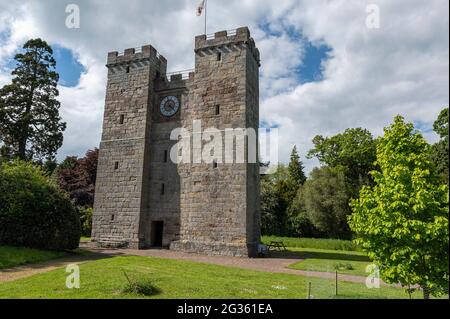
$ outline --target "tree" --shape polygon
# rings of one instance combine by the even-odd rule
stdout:
[[[69,193],[69,196],[77,207],[89,208],[93,208],[95,190],[96,176],[98,160],[98,154],[99,150],[97,148],[87,152],[84,158],[78,159],[75,157],[67,157],[60,165],[57,170],[57,175],[58,183],[62,189]]]
[[[318,158],[321,163],[330,167],[343,169],[345,174],[353,188],[353,195],[357,195],[361,186],[370,183],[369,172],[375,169],[374,163],[376,159],[376,142],[371,134],[368,130],[360,128],[345,129],[345,132],[331,137],[316,136],[313,140],[314,148],[309,151],[307,157],[310,158],[314,157]]]
[[[288,182],[289,175],[288,168],[284,165],[280,164],[273,173],[265,176],[261,181],[261,197],[262,229],[262,233],[266,235],[271,235],[288,236],[287,217],[287,211],[290,201],[290,195]]]
[[[57,87],[59,75],[54,71],[56,64],[51,47],[44,41],[40,39],[34,39],[28,41],[23,47],[24,52],[17,54],[15,58],[17,65],[12,73],[13,77],[12,83],[5,86],[0,90],[0,142],[4,144],[3,154],[6,150],[13,156],[25,160],[41,159],[53,160],[57,151],[61,147],[63,140],[63,132],[67,125],[62,122],[59,113],[60,104],[56,99],[59,94]]]
[[[298,191],[298,193],[292,202],[288,209],[288,227],[290,236],[297,237],[304,237],[308,238],[319,237],[325,235],[319,231],[314,225],[311,220],[308,214],[307,210],[305,206],[302,189],[305,186],[301,186]]]
[[[441,138],[439,142],[435,143],[432,147],[432,153],[431,151],[432,160],[436,168],[437,172],[445,183],[449,186],[449,108],[444,108],[446,109],[442,110],[438,118],[434,124],[434,130]]]
[[[287,168],[286,189],[286,194],[283,195],[286,201],[286,206],[289,207],[292,203],[297,193],[299,188],[303,185],[306,180],[306,177],[304,171],[303,163],[302,163],[298,154],[296,146],[294,146],[291,155],[289,164]]]
[[[303,185],[306,180],[306,176],[305,176],[303,163],[301,161],[297,151],[297,147],[295,145],[294,147],[291,154],[290,161],[288,168],[289,177],[297,187],[297,189],[301,185]]]
[[[448,107],[444,109],[443,109],[435,122],[433,126],[435,132],[442,138],[448,138],[449,136],[449,109]]]
[[[448,195],[448,185],[440,185],[440,181],[433,171],[429,155],[430,147],[419,132],[414,130],[413,124],[404,122],[402,116],[397,116],[391,126],[386,128],[384,137],[380,139],[377,149],[377,160],[380,170],[371,172],[374,179],[374,187],[366,186],[362,188],[359,199],[352,201],[353,214],[349,218],[350,226],[357,236],[356,242],[366,251],[371,259],[379,266],[382,277],[387,283],[400,283],[406,287],[418,285],[423,288],[425,299],[430,291],[436,295],[448,290],[449,280],[448,270],[449,264]]]
[[[279,216],[281,199],[276,191],[274,186],[270,180],[266,177],[261,178],[261,230],[262,234],[267,235],[274,235],[279,233]]]
[[[321,233],[329,238],[349,239],[351,236],[347,222],[347,218],[350,213],[349,202],[349,198],[346,181],[344,174],[341,170],[325,166],[313,170],[310,177],[300,189],[297,195],[295,202],[302,203],[303,207],[300,211],[304,210],[312,225]]]

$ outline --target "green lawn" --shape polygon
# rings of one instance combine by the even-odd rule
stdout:
[[[287,247],[289,255],[294,256],[299,259],[305,259],[301,262],[295,263],[289,266],[289,268],[307,271],[328,272],[335,272],[337,269],[339,273],[361,276],[367,276],[366,267],[371,264],[369,259],[361,252],[358,251],[358,247],[351,241],[331,239],[292,238],[269,236],[264,236],[262,241],[267,244],[273,241],[282,241]],[[275,252],[271,254],[282,256],[284,253]]]
[[[334,296],[334,284],[332,280],[284,274],[276,274],[193,262],[162,259],[158,258],[131,256],[123,256],[88,262],[80,265],[81,288],[72,290],[65,287],[67,273],[64,269],[60,269],[11,282],[1,283],[0,288],[0,298],[136,298],[141,296],[122,292],[127,282],[123,270],[132,278],[150,279],[160,291],[154,298],[173,298],[177,299],[194,298],[223,298],[227,299],[236,298],[306,298],[308,282],[312,283],[312,294],[315,299],[338,298],[408,298],[402,289],[387,287],[382,287],[378,289],[368,289],[362,284],[340,282],[339,286],[340,296]],[[415,298],[420,298],[420,294],[415,294]]]
[[[4,269],[26,264],[36,263],[45,261],[65,256],[67,254],[63,252],[57,252],[45,251],[27,248],[19,247],[0,246],[0,269]]]
[[[363,253],[352,251],[323,250],[319,249],[298,248],[289,248],[290,252],[295,252],[297,257],[306,260],[290,265],[288,268],[308,271],[329,272],[334,272],[338,269],[338,273],[362,276],[369,276],[366,272],[366,268],[371,262]]]
[[[354,251],[358,251],[358,247],[351,241],[346,240],[328,239],[306,238],[293,238],[285,237],[267,236],[263,236],[262,241],[265,245],[273,241],[282,241],[287,247],[298,248],[307,248],[322,249],[333,250]]]

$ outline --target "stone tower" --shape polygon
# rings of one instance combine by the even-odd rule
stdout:
[[[150,135],[152,127],[152,109],[154,94],[154,81],[157,76],[166,72],[167,61],[151,46],[143,46],[139,53],[134,49],[126,49],[122,56],[115,52],[109,53],[107,64],[108,72],[102,140],[100,146],[95,197],[93,223],[93,240],[100,243],[104,242],[113,245],[121,245],[126,243],[130,247],[137,248],[142,247],[141,232],[141,222],[145,219],[146,201],[149,180],[146,168],[150,152]]]
[[[209,36],[198,36],[195,40],[195,71],[183,74],[166,75],[167,61],[151,46],[143,46],[140,53],[128,48],[122,56],[115,52],[108,54],[108,79],[102,140],[100,149],[93,222],[93,240],[101,245],[143,248],[163,246],[176,250],[213,254],[241,256],[255,256],[260,239],[259,184],[259,170],[258,155],[255,161],[249,162],[249,143],[244,143],[245,162],[225,162],[225,155],[212,162],[196,161],[195,156],[201,151],[205,141],[195,144],[195,120],[205,129],[212,127],[223,134],[226,130],[252,128],[257,133],[259,125],[259,53],[247,27],[230,32],[223,31]],[[170,159],[171,150],[176,141],[170,139],[171,131],[180,127],[194,133],[190,142],[192,154],[190,162],[173,163]],[[232,155],[238,157],[237,136]],[[225,142],[221,154],[225,154]]]

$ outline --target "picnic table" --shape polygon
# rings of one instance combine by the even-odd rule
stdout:
[[[269,252],[271,249],[276,250],[281,252],[285,252],[288,250],[282,241],[272,241],[267,245]]]

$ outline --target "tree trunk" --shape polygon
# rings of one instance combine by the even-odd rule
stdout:
[[[26,140],[21,140],[20,142],[19,140],[18,155],[20,160],[26,160]]]
[[[426,286],[422,286],[423,294],[424,299],[430,299],[430,292],[428,287]]]

